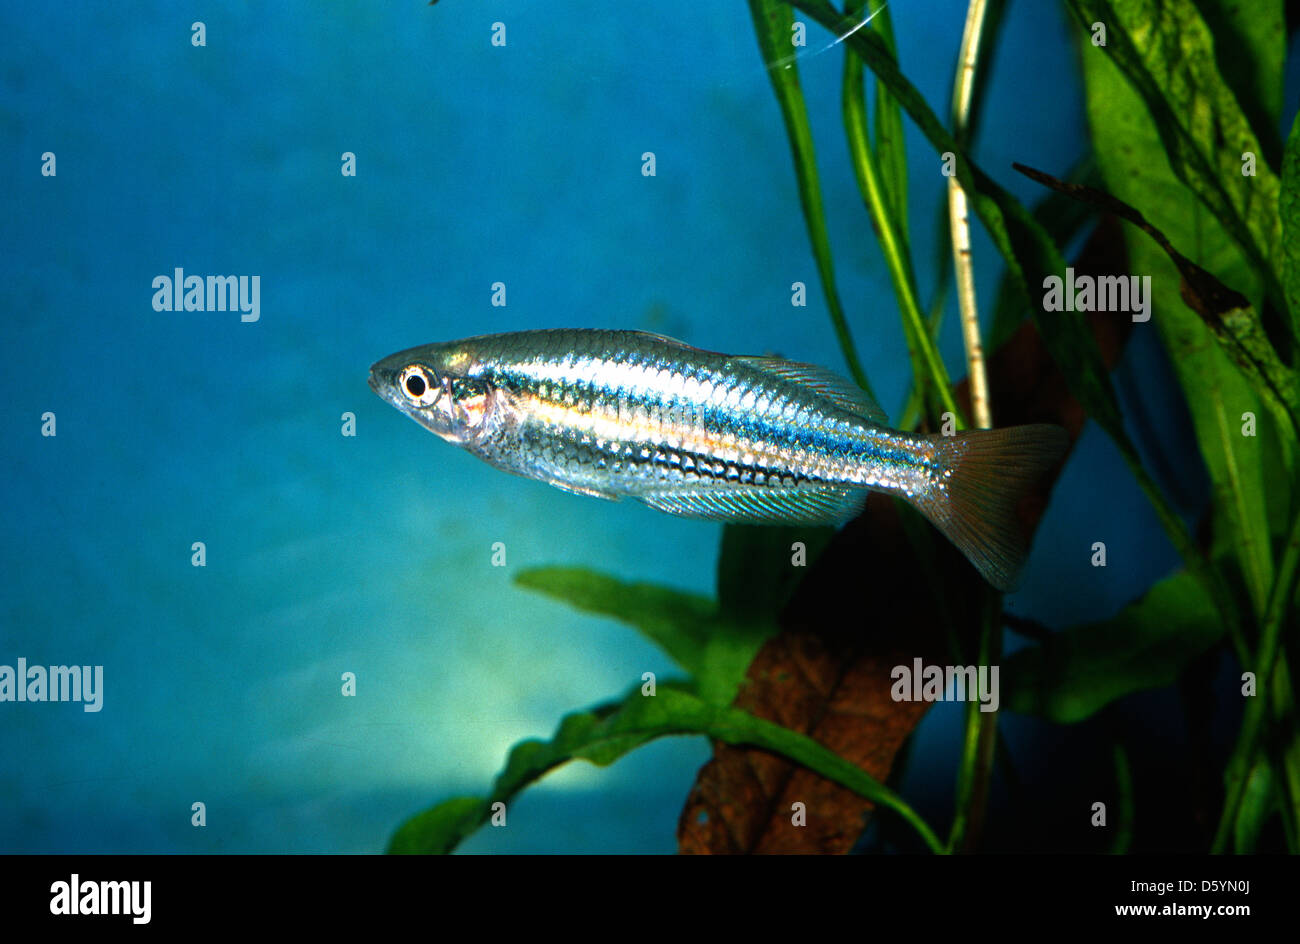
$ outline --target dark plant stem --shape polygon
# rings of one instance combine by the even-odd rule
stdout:
[[[1226,787],[1225,802],[1211,850],[1214,854],[1226,851],[1260,738],[1270,693],[1274,684],[1283,684],[1284,674],[1281,666],[1275,666],[1284,623],[1289,619],[1300,559],[1300,514],[1294,521],[1281,557],[1262,631],[1259,650],[1254,669],[1258,691],[1247,702],[1238,741],[1225,773]]]
[[[1120,741],[1116,741],[1113,751],[1117,797],[1117,812],[1116,831],[1109,852],[1116,855],[1126,854],[1131,846],[1135,808],[1131,766],[1127,752]]]
[[[970,852],[976,848],[982,830],[997,742],[997,712],[980,711],[981,703],[977,697],[968,702],[965,739],[959,778],[958,799],[948,845],[949,850],[955,852]],[[1001,595],[988,588],[984,596],[977,666],[996,665],[1001,656],[1002,643],[1001,608]]]

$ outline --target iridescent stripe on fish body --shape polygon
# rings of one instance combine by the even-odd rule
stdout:
[[[881,411],[859,389],[822,368],[768,357],[735,356],[700,350],[661,336],[632,331],[554,330],[491,335],[409,349],[374,364],[369,381],[377,393],[425,427],[497,467],[577,492],[613,499],[631,497],[668,513],[736,522],[838,522],[854,514],[868,489],[892,492],[911,501],[948,534],[994,584],[1009,587],[1025,553],[1009,515],[1015,499],[1032,478],[1060,455],[1065,441],[1059,428],[1040,426],[937,437],[890,430]]]

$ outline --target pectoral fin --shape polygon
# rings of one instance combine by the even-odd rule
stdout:
[[[546,480],[550,485],[567,492],[615,501],[619,501],[622,497],[618,494],[604,491],[590,487],[577,485],[557,480]]]

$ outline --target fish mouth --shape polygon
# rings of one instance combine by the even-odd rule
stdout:
[[[382,362],[372,365],[368,378],[368,384],[371,390],[383,401],[404,411],[404,405],[400,400],[396,386],[397,378],[396,373]]]
[[[397,387],[399,377],[403,369],[410,361],[410,352],[402,351],[382,358],[370,366],[368,383],[372,390],[384,398]]]
[[[373,391],[382,398],[391,399],[390,395],[395,390],[400,370],[399,359],[394,356],[390,356],[373,363],[369,369],[368,384]]]

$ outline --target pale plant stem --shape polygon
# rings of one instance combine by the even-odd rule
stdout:
[[[961,316],[962,330],[967,359],[973,423],[977,428],[992,428],[992,418],[985,361],[979,325],[971,254],[969,217],[966,196],[956,175],[949,177],[949,213],[957,292]],[[987,8],[986,0],[970,0],[954,84],[953,105],[954,132],[958,140],[962,141],[969,117],[977,56]]]
[[[971,253],[969,215],[965,192],[955,174],[949,177],[948,193],[950,231],[963,337],[967,358],[972,421],[976,428],[992,428],[992,418],[984,356],[980,333]],[[968,716],[959,786],[959,797],[948,847],[953,851],[971,851],[977,844],[987,800],[997,733],[995,715],[979,716],[978,712]],[[953,103],[953,136],[965,149],[977,58],[987,7],[986,0],[970,0],[954,84]],[[1001,649],[1000,599],[984,591],[984,617],[981,621],[979,654],[982,663],[992,662]]]

